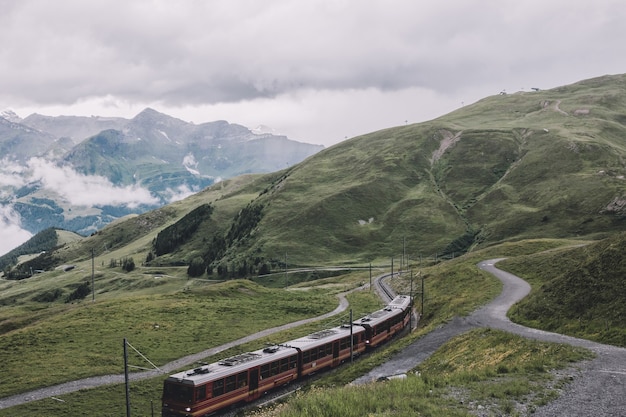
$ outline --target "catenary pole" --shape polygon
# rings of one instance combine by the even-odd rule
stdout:
[[[127,417],[131,417],[130,410],[130,403],[129,380],[128,365],[127,344],[127,340],[125,337],[123,342],[124,346],[124,363],[125,381],[126,403],[126,413]]]
[[[92,302],[95,301],[95,292],[94,275],[95,267],[94,263],[95,261],[94,254],[94,250],[92,247],[91,252],[92,270],[91,274],[92,298]]]
[[[353,351],[354,347],[353,338],[353,311],[354,310],[350,309],[350,314],[349,318],[350,322],[350,354],[351,364],[353,361]]]

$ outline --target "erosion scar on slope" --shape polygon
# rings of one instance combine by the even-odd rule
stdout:
[[[432,156],[430,161],[432,165],[439,160],[446,150],[455,144],[459,141],[461,137],[462,131],[460,131],[455,134],[449,131],[445,130],[441,130],[442,139],[440,143],[439,149],[434,152]]]

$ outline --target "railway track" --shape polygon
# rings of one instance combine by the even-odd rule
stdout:
[[[310,376],[303,380],[291,383],[283,388],[269,393],[263,397],[255,401],[240,407],[221,411],[214,415],[217,417],[235,417],[244,415],[244,413],[257,409],[261,409],[295,394],[304,387],[322,376],[322,375],[316,374]],[[374,281],[373,284],[374,289],[385,304],[391,302],[396,296],[395,292],[385,281],[386,279],[401,275],[398,273],[389,273],[378,276]],[[372,353],[365,353],[360,356],[364,357]]]
[[[383,281],[388,278],[392,278],[395,276],[399,276],[399,273],[390,273],[388,274],[384,274],[376,278],[374,282],[374,289],[380,296],[384,303],[388,303],[395,298],[396,295],[392,288]]]

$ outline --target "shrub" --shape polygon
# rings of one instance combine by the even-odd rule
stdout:
[[[90,292],[90,284],[87,282],[83,282],[85,283],[80,284],[73,292],[68,295],[65,302],[68,303],[72,302],[72,301],[84,299]]]

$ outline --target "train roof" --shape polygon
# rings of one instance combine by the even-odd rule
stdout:
[[[402,313],[410,306],[411,298],[405,295],[399,295],[394,298],[387,306],[364,317],[354,322],[356,324],[363,326],[375,326],[391,317]]]
[[[266,364],[274,361],[278,359],[289,357],[297,353],[296,349],[282,345],[277,345],[250,352],[244,353],[213,363],[189,370],[170,375],[166,380],[168,382],[175,382],[190,385],[200,385],[213,380],[223,378],[230,375],[242,372],[252,367]]]
[[[340,326],[319,331],[297,339],[285,342],[284,345],[289,346],[303,350],[307,350],[311,348],[318,347],[350,335],[350,324]],[[360,326],[352,326],[352,335],[364,332],[364,328]]]

